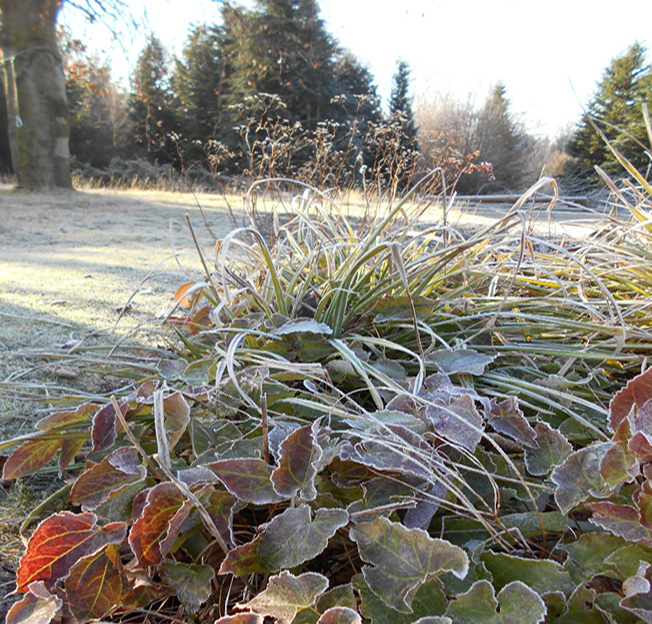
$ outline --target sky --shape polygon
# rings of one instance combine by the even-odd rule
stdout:
[[[416,106],[441,94],[481,104],[492,86],[500,80],[505,84],[513,112],[532,134],[556,136],[577,122],[610,61],[627,50],[634,40],[652,48],[652,0],[548,0],[544,2],[527,0],[320,0],[321,14],[327,29],[343,46],[351,50],[372,71],[382,99],[387,102],[398,58],[410,64]],[[219,3],[212,0],[127,0],[137,19],[142,18],[145,25],[137,31],[130,29],[121,37],[122,46],[111,43],[107,29],[97,25],[86,27],[79,16],[64,8],[62,20],[92,48],[106,51],[111,55],[114,74],[126,81],[149,27],[173,53],[179,54],[193,25],[220,22]],[[251,0],[239,2],[250,7]]]

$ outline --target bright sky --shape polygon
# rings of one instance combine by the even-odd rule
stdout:
[[[470,98],[481,104],[492,85],[501,80],[505,83],[514,113],[521,116],[531,132],[553,135],[579,119],[582,113],[580,104],[587,103],[610,60],[623,52],[636,40],[652,48],[652,0],[549,0],[545,2],[526,0],[320,0],[322,15],[331,34],[371,69],[383,100],[388,99],[397,59],[402,58],[410,64],[416,99],[433,97],[438,93],[451,94],[462,101]],[[137,17],[146,13],[150,29],[175,53],[179,53],[193,24],[219,22],[219,3],[212,0],[128,0]],[[144,37],[132,34],[124,43],[127,53],[114,45],[110,47],[116,76],[126,76],[135,62]],[[106,35],[95,25],[87,31],[85,38],[89,46],[108,46]],[[79,32],[79,19],[64,10],[63,21]],[[251,0],[241,2],[251,6]]]

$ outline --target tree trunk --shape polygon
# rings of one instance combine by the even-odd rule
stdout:
[[[5,88],[9,121],[9,135],[13,166],[20,185],[29,189],[60,187],[72,188],[70,167],[69,138],[69,116],[61,54],[58,46],[55,28],[56,18],[63,0],[0,0],[1,17],[0,46],[2,50]]]

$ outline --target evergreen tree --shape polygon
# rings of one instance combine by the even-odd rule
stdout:
[[[475,136],[476,149],[479,153],[480,160],[491,163],[497,183],[513,190],[520,190],[529,183],[530,155],[529,145],[533,145],[529,140],[522,126],[513,119],[505,85],[500,81],[491,90],[479,114]],[[477,174],[467,179],[467,184],[474,186],[486,183],[486,176]]]
[[[277,96],[284,103],[286,116],[291,123],[300,122],[306,129],[315,127],[320,120],[332,117],[334,109],[331,98],[338,93],[333,63],[337,48],[326,31],[319,14],[318,4],[313,0],[258,0],[253,11],[239,9],[225,20],[226,33],[225,42],[228,47],[231,72],[228,79],[229,92],[227,97],[229,104],[240,106],[247,102],[247,98],[262,93]],[[229,13],[235,11],[229,8],[225,11]]]
[[[222,122],[223,108],[223,99],[225,90],[226,64],[218,32],[215,28],[204,25],[195,28],[190,35],[182,53],[182,59],[176,61],[176,68],[171,82],[178,100],[180,124],[184,138],[204,142],[217,137]]]
[[[614,59],[606,69],[596,92],[588,106],[587,114],[600,128],[618,150],[638,168],[643,171],[650,162],[643,150],[634,139],[647,143],[642,113],[642,102],[652,103],[652,72],[650,66],[645,64],[645,49],[640,43],[634,43],[624,54]],[[577,174],[592,175],[594,171],[594,165],[598,165],[610,173],[621,172],[620,166],[588,119],[584,119],[579,125],[568,146],[569,153],[577,158]]]
[[[379,128],[376,136],[375,155],[375,174],[384,180],[385,184],[393,185],[394,190],[398,189],[402,190],[409,185],[415,173],[419,155],[418,150],[417,131],[412,106],[412,98],[410,94],[410,71],[409,66],[404,60],[399,60],[397,64],[397,70],[393,77],[393,83],[389,105],[389,117],[387,126]]]
[[[148,41],[138,59],[132,81],[132,92],[130,96],[130,115],[133,122],[135,144],[152,160],[157,160],[163,163],[177,162],[178,156],[177,138],[178,126],[175,110],[178,106],[171,88],[168,68],[169,63],[165,49],[156,37],[150,36]]]
[[[390,121],[397,124],[400,128],[402,146],[406,149],[414,152],[418,151],[417,130],[414,119],[414,115],[412,106],[413,102],[410,92],[410,71],[408,63],[400,59],[397,65],[397,70],[393,77],[393,85],[389,105]]]

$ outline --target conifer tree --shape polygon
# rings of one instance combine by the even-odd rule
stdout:
[[[399,59],[397,66],[397,70],[393,78],[393,85],[389,104],[390,120],[400,126],[402,146],[406,149],[414,152],[418,151],[417,130],[414,119],[413,107],[412,106],[413,102],[410,92],[410,69],[408,63]]]
[[[387,128],[378,135],[378,141],[376,147],[376,165],[377,173],[396,189],[404,190],[409,184],[415,174],[418,158],[417,128],[415,123],[410,92],[410,71],[408,63],[400,59],[397,64],[397,70],[393,77],[393,83],[389,105],[389,123]]]
[[[512,190],[520,190],[529,183],[530,163],[528,146],[530,142],[522,126],[514,120],[506,88],[502,82],[498,82],[491,90],[479,114],[475,136],[475,149],[479,151],[479,160],[491,163],[496,182]],[[467,179],[467,184],[473,181],[483,185],[487,178],[478,174]]]
[[[183,136],[190,140],[199,140],[203,142],[217,137],[222,119],[226,72],[226,63],[218,32],[214,27],[203,25],[195,28],[188,39],[182,53],[182,59],[176,61],[175,71],[171,81],[178,100],[179,115]]]
[[[642,111],[643,101],[652,104],[652,70],[645,62],[645,48],[636,41],[623,55],[614,59],[606,69],[596,92],[588,106],[587,113],[626,158],[642,171],[650,162],[634,139],[647,143]],[[569,153],[577,158],[577,173],[584,175],[593,175],[594,165],[598,165],[610,173],[617,173],[621,168],[589,120],[585,118],[579,125],[568,146]]]
[[[152,35],[139,56],[132,80],[132,92],[130,96],[130,113],[134,126],[134,139],[141,152],[149,158],[164,163],[175,162],[178,154],[175,136],[178,130],[178,125],[175,113],[175,98],[170,86],[169,63],[166,51],[160,41]]]
[[[260,93],[275,95],[285,104],[288,119],[293,123],[298,121],[307,128],[315,127],[319,120],[330,117],[333,109],[331,98],[337,93],[333,62],[337,48],[326,31],[319,14],[318,4],[313,0],[257,0],[254,10],[237,9],[237,16],[224,21],[229,32],[226,38],[233,70],[229,77],[229,104],[241,105],[248,97]]]

